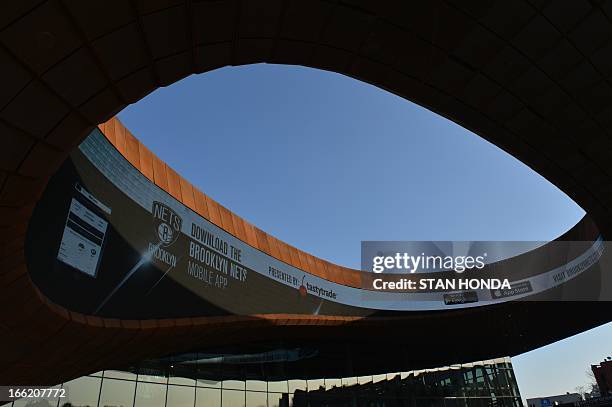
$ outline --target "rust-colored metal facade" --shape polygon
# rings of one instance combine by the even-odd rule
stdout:
[[[299,269],[337,283],[354,287],[361,287],[361,275],[359,271],[340,266],[319,258],[287,244],[253,225],[209,197],[196,188],[143,145],[117,118],[113,118],[108,121],[99,125],[99,129],[123,156],[136,168],[150,180],[183,204],[211,222],[253,247]]]
[[[138,321],[106,319],[79,314],[53,304],[30,282],[24,256],[24,241],[31,213],[47,182],[72,149],[99,123],[104,133],[131,162],[158,185],[208,219],[248,243],[292,265],[327,278],[352,284],[353,272],[304,253],[255,228],[198,191],[150,153],[112,117],[125,106],[188,75],[227,66],[261,62],[303,65],[338,72],[373,84],[426,107],[466,127],[522,160],[563,190],[589,213],[605,237],[612,232],[611,134],[612,100],[612,3],[596,1],[561,2],[533,0],[470,2],[448,0],[416,1],[221,0],[217,1],[167,0],[30,0],[0,3],[0,132],[3,144],[0,153],[0,241],[0,383],[53,383],[147,356],[160,355],[165,345],[179,352],[199,344],[243,341],[251,335],[345,338],[355,334],[392,336],[409,324],[423,328],[441,326],[465,336],[457,343],[472,343],[480,336],[469,331],[490,325],[502,329],[499,341],[489,345],[508,355],[533,348],[609,320],[609,305],[582,305],[581,318],[566,329],[528,340],[524,334],[537,324],[543,333],[548,325],[567,324],[567,312],[580,312],[572,305],[517,305],[510,315],[505,307],[408,317],[389,328],[387,321],[287,315]],[[441,365],[462,358],[477,360],[486,349],[440,351],[449,342],[424,336],[415,340],[425,353],[415,365]],[[547,317],[523,329],[503,322],[518,316],[529,318]]]

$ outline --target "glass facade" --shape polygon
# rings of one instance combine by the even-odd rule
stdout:
[[[331,407],[437,406],[441,407],[476,406],[522,406],[519,390],[509,357],[493,360],[433,369],[368,376],[306,380],[295,379],[270,381],[250,380],[227,380],[221,381],[197,379],[145,371],[130,372],[106,371],[79,378],[58,386],[65,388],[67,397],[59,399],[18,400],[3,406],[63,407],[218,407]]]

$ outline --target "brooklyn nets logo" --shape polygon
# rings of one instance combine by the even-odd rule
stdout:
[[[162,246],[170,246],[176,241],[180,233],[182,224],[182,218],[173,210],[171,208],[160,202],[154,201],[152,210],[154,230]]]

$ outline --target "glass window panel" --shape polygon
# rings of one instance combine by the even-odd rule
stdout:
[[[330,379],[325,379],[325,388],[328,389],[328,390],[333,388],[334,387],[341,387],[341,381],[340,379],[336,379],[332,378]]]
[[[347,378],[342,378],[342,384],[345,386],[351,386],[357,384],[357,377],[349,377]]]
[[[245,392],[238,390],[222,390],[222,407],[245,407]]]
[[[466,398],[466,403],[468,407],[484,407],[488,405],[489,404],[485,401],[480,400],[482,399],[476,398]]]
[[[507,370],[505,371],[508,377],[508,379],[511,384],[515,383],[516,380],[514,376],[513,370]]]
[[[283,393],[268,393],[268,407],[277,407],[281,404],[281,400],[283,397]]]
[[[97,406],[99,393],[102,380],[100,378],[88,377],[82,377],[63,384],[63,386],[66,390],[67,397],[61,399],[60,406],[67,404],[75,406]]]
[[[92,374],[89,375],[92,376],[99,377],[103,375],[104,371],[100,371]]]
[[[185,377],[178,375],[174,376],[170,376],[168,379],[168,384],[174,384],[185,385],[195,387],[195,380],[192,378]]]
[[[512,399],[508,398],[499,398],[498,397],[496,406],[499,407],[512,407],[513,405]]]
[[[484,383],[485,379],[484,376],[484,372],[482,368],[480,367],[476,367],[475,370],[476,383]]]
[[[486,374],[490,382],[493,382],[495,379],[495,375],[492,367],[488,366],[485,368]]]
[[[508,395],[515,396],[520,396],[520,394],[517,383],[515,382],[512,383],[510,390],[510,394]]]
[[[244,390],[245,388],[245,382],[240,380],[224,380],[222,384],[222,388],[225,389]]]
[[[134,390],[136,383],[132,381],[109,379],[105,378],[102,382],[102,387],[99,406],[102,407],[132,407],[134,398]]]
[[[38,407],[38,403],[36,402],[40,399],[25,398],[21,398],[23,399],[18,399],[14,401],[14,406],[17,407],[25,407],[34,406]],[[46,407],[52,406],[54,407],[58,404],[57,403],[52,405],[47,402],[48,401],[43,400],[41,406]],[[6,405],[11,405],[10,403]],[[1,405],[4,406],[4,404]]]
[[[308,391],[312,391],[317,390],[322,387],[325,388],[325,383],[324,379],[318,379],[314,380],[309,380],[307,381]]]
[[[268,391],[271,392],[278,392],[287,393],[288,391],[288,385],[286,380],[282,381],[272,381],[268,382]]]
[[[247,380],[246,383],[246,389],[248,390],[267,391],[267,382],[258,380]]]
[[[168,380],[168,378],[160,372],[159,374],[138,374],[138,381],[141,382],[145,382],[162,384],[166,384]]]
[[[197,388],[196,393],[196,407],[221,407],[221,389],[203,388]]]
[[[303,402],[305,394],[309,394],[306,392],[301,390],[297,390],[297,393],[292,393],[288,394],[288,406],[285,407],[300,407],[304,406],[304,402]],[[297,406],[295,403],[297,398]]]
[[[136,388],[136,392],[135,407],[164,407],[166,398],[166,385],[160,384],[143,382],[139,382]]]
[[[267,407],[267,394],[264,392],[248,392],[247,390],[246,397],[246,406],[249,407]]]
[[[217,381],[201,379],[197,379],[196,384],[199,387],[221,388],[221,381]]]
[[[378,375],[374,375],[373,377],[373,381],[374,383],[379,382],[385,380],[386,380],[386,374],[380,374]]]
[[[400,376],[400,373],[398,372],[394,372],[396,373],[390,373],[386,374],[386,380],[391,380],[395,379],[395,378]]]
[[[307,381],[305,380],[288,380],[289,393],[293,393],[297,390],[306,390],[307,388]]]
[[[497,376],[499,385],[502,386],[508,386],[507,378],[504,370],[499,370]]]
[[[372,376],[361,376],[357,378],[359,384],[363,384],[367,383],[372,382]]]
[[[178,386],[168,385],[167,406],[176,407],[194,407],[195,401],[195,387]]]
[[[114,370],[107,370],[103,372],[104,378],[126,379],[127,380],[136,380],[136,374],[129,372],[120,371]]]
[[[449,398],[445,398],[444,401],[445,407],[462,407],[465,405],[464,404],[463,400],[459,399]]]
[[[23,407],[27,406],[44,407],[57,407],[59,399],[59,397],[53,397],[55,393],[53,392],[49,395],[52,397],[44,397],[33,399],[24,399],[16,400],[13,404],[14,407]],[[0,406],[11,406],[11,401],[7,404],[0,402]],[[60,389],[62,387],[59,385],[48,388],[56,389]],[[49,392],[45,392],[45,394],[49,394]]]
[[[425,399],[423,405],[426,405],[430,407],[444,407],[444,400],[442,399]]]

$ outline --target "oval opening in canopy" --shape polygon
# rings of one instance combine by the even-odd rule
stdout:
[[[567,231],[584,216],[584,211],[563,192],[518,160],[470,131],[418,105],[373,86],[339,74],[303,67],[260,64],[222,69],[188,78],[152,94],[121,112],[118,117],[144,144],[185,178],[214,199],[267,232],[286,242],[314,255],[348,267],[359,268],[360,240],[497,240],[542,241],[552,240]]]

